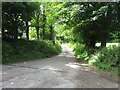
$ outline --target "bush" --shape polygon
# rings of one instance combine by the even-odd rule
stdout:
[[[109,41],[109,43],[119,43],[120,41],[120,39],[116,39]]]
[[[11,55],[15,54],[13,53],[14,51],[13,47],[8,43],[7,42],[3,42],[2,45],[3,49],[2,47],[2,57],[6,59],[7,62],[10,56],[11,58]],[[5,52],[7,53],[4,53]]]
[[[88,54],[86,48],[84,44],[76,43],[69,43],[68,46],[72,47],[74,52],[78,59],[79,58],[80,58],[84,60],[87,60],[88,56]]]
[[[77,43],[78,44],[75,44],[74,48],[74,52],[77,57],[83,59],[86,57],[87,53],[85,49],[85,45]]]
[[[108,47],[102,48],[99,52],[92,55],[91,55],[89,63],[96,66],[100,69],[108,71],[112,71],[116,72],[118,69],[119,66],[120,68],[120,58],[119,60],[120,56],[120,55],[118,51],[120,48],[120,47],[114,46],[110,46]]]
[[[76,55],[80,55],[84,53],[85,47],[85,45],[77,43],[75,46],[74,51]]]
[[[59,44],[55,43],[57,44],[54,44],[50,41],[41,40],[37,41],[21,40],[17,40],[15,41],[10,43],[3,41],[2,50],[3,48],[2,53],[3,57],[2,62],[3,63],[15,62],[25,60],[41,58],[49,57],[60,53],[61,52],[61,48]]]
[[[85,47],[85,45],[77,43],[73,43],[68,45],[74,49],[74,51],[75,55],[79,58],[83,60],[88,62],[89,64],[94,66],[99,69],[101,69],[107,71],[111,71],[117,73],[118,71],[119,66],[120,68],[120,56],[119,49],[120,51],[120,46],[116,46],[114,45],[107,47],[105,47],[101,49],[102,48],[96,48],[98,47],[94,48],[89,48]]]

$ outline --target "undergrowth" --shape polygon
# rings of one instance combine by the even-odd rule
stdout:
[[[120,46],[117,46],[113,45],[108,47],[100,48],[95,47],[97,48],[86,48],[84,44],[76,43],[69,43],[68,46],[72,47],[74,52],[76,56],[77,57],[85,61],[91,65],[97,68],[98,69],[99,69],[110,72],[118,73],[118,70],[120,66],[120,56],[119,49],[120,51]]]
[[[21,40],[17,40],[12,42],[7,42],[3,41],[2,46],[2,61],[3,65],[5,63],[9,63],[21,61],[28,60],[43,58],[50,57],[54,55],[59,54],[61,51],[61,47],[60,45],[56,43],[57,44],[53,44],[51,41],[41,40],[37,41]]]

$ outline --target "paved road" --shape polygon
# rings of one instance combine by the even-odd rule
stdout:
[[[3,70],[2,75],[3,73],[2,80],[2,87],[7,88],[116,88],[118,87],[118,83],[113,82],[106,79],[102,77],[100,77],[98,73],[90,69],[87,64],[81,64],[77,63],[73,53],[71,49],[66,46],[62,45],[63,50],[61,54],[53,57],[44,59],[31,61],[19,63],[14,64],[4,65],[2,67]]]

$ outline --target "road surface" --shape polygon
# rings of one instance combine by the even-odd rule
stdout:
[[[1,83],[3,88],[118,88],[118,83],[114,82],[100,76],[99,73],[96,72],[91,69],[87,64],[83,64],[77,63],[73,52],[72,51],[69,47],[62,45],[62,53],[56,56],[49,58],[37,60],[30,61],[18,63],[10,64],[6,65],[2,65],[2,71],[3,69],[2,75],[2,79],[0,82]]]

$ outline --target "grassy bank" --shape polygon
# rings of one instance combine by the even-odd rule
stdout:
[[[61,52],[61,48],[59,44],[54,44],[50,41],[46,41],[42,40],[37,41],[21,40],[15,40],[17,41],[7,42],[3,41],[2,46],[2,62],[3,64],[8,63],[17,62],[29,60],[36,59],[44,58],[59,54]]]
[[[120,56],[119,51],[120,50],[120,46],[116,46],[114,45],[102,48],[96,48],[98,47],[94,48],[86,48],[85,45],[77,43],[70,43],[72,44],[67,44],[71,47],[72,47],[77,58],[79,58],[83,60],[96,68],[104,71],[111,72],[117,74],[118,72],[119,66],[120,68],[120,58],[119,60]]]

